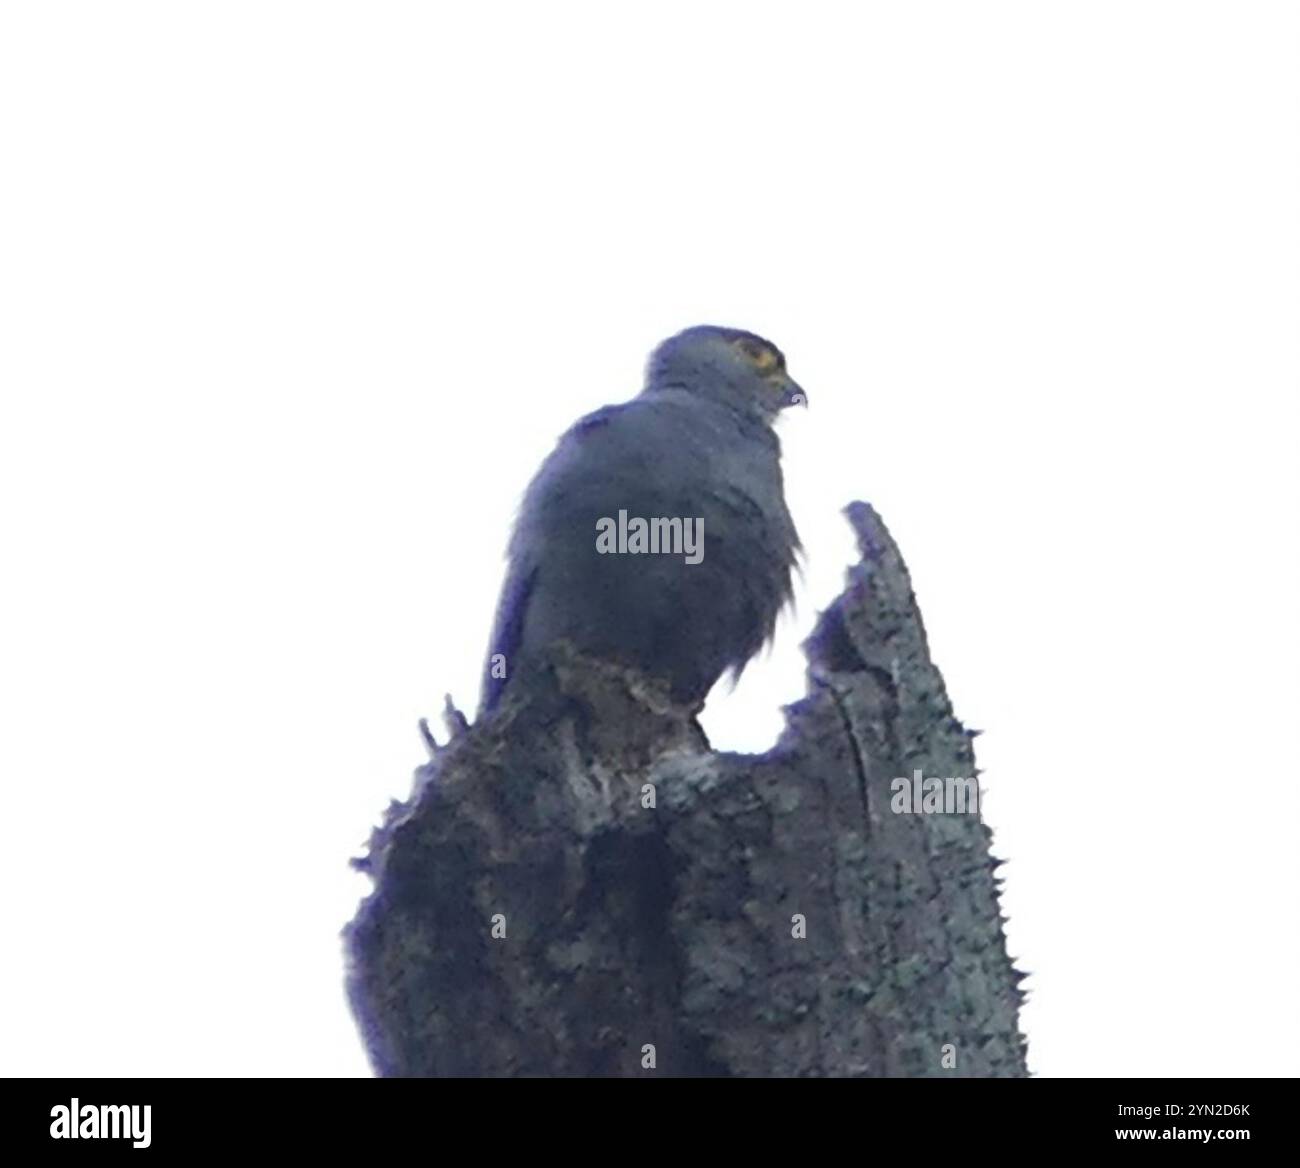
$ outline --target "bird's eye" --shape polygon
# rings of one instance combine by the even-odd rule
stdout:
[[[751,361],[760,372],[765,374],[773,371],[780,365],[780,357],[770,348],[747,340],[740,342],[740,349]]]

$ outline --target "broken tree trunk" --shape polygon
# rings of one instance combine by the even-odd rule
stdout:
[[[859,502],[846,509],[863,558],[807,643],[809,693],[787,710],[787,726],[775,749],[759,757],[711,752],[696,722],[641,679],[617,668],[558,653],[551,674],[511,688],[495,713],[459,734],[418,772],[412,799],[392,807],[361,862],[376,884],[347,931],[350,997],[374,1066],[381,1075],[1024,1076],[1026,1055],[1017,1024],[1020,977],[1006,955],[987,828],[977,813],[904,813],[895,797],[896,778],[975,778],[972,738],[953,715],[940,675],[930,661],[921,619],[900,554],[873,509]]]

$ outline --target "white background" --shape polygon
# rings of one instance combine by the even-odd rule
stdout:
[[[763,749],[804,687],[798,643],[839,587],[853,548],[838,509],[855,497],[876,505],[901,544],[959,717],[987,732],[977,745],[1003,870],[1011,952],[1032,975],[1023,1022],[1038,1075],[1294,1074],[1297,1026],[1297,312],[1300,307],[1300,20],[1292,3],[574,4],[5,4],[0,17],[0,592],[0,1072],[12,1075],[369,1074],[344,998],[339,930],[368,886],[346,863],[424,755],[414,726],[450,692],[472,709],[514,503],[554,438],[581,413],[637,391],[645,354],[664,335],[697,321],[750,327],[782,345],[812,407],[782,422],[788,495],[809,556],[797,614],[734,694],[715,693],[704,721],[719,746]]]

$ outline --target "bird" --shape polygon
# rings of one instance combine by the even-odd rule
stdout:
[[[785,356],[773,343],[747,330],[698,324],[660,342],[647,360],[643,388],[632,399],[588,413],[563,434],[523,494],[508,546],[506,579],[499,599],[483,675],[479,716],[494,711],[514,680],[537,669],[546,651],[560,641],[587,656],[632,669],[667,689],[672,701],[698,713],[711,687],[728,671],[736,681],[749,660],[772,638],[778,614],[792,600],[792,576],[802,548],[785,500],[775,421],[785,408],[807,405],[807,395],[787,372]]]

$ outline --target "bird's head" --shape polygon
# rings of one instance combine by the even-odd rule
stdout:
[[[806,395],[787,373],[783,354],[770,341],[744,330],[713,326],[694,326],[667,339],[654,350],[647,366],[646,392],[682,387],[740,412],[770,422],[788,405],[807,405]]]

